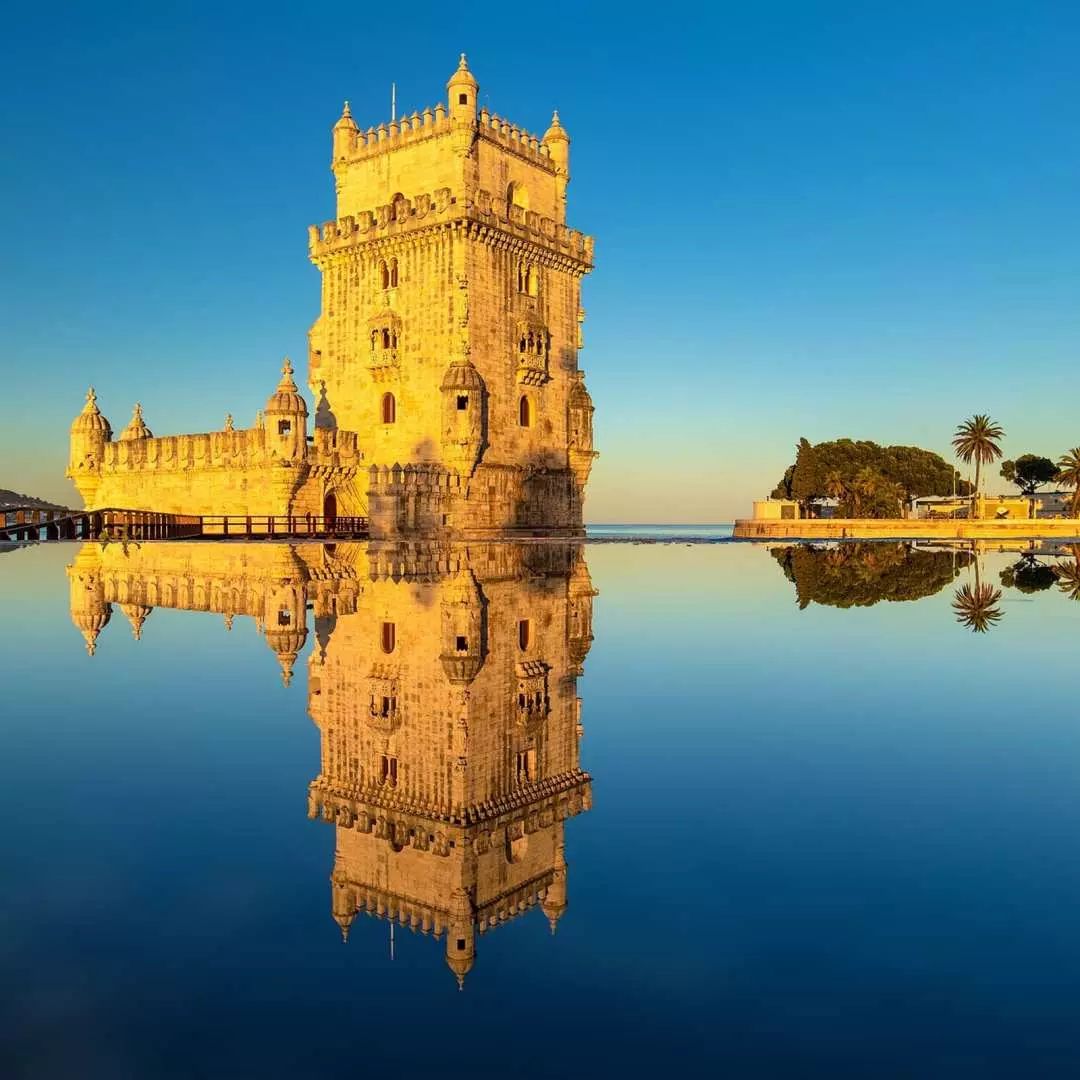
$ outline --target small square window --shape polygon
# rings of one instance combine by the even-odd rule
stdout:
[[[286,435],[291,433],[291,421],[287,420],[280,420],[278,423],[278,431],[279,435]]]
[[[460,939],[460,937],[457,941],[457,950],[464,950],[466,947],[466,943],[465,939]]]
[[[291,624],[291,612],[284,610],[280,610],[278,613],[278,624],[281,626],[287,626]]]
[[[467,651],[468,646],[467,643],[467,637],[459,635],[456,638],[456,651],[463,652]]]
[[[459,105],[468,105],[468,95],[465,93],[461,93],[459,96]]]
[[[468,395],[457,395],[457,409],[460,411],[465,411],[468,407]]]

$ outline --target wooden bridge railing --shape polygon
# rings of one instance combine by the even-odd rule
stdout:
[[[368,519],[360,516],[270,515],[189,515],[109,508],[94,510],[43,510],[39,508],[9,508],[1,512],[0,541],[31,542],[66,539],[78,540],[130,541],[207,538],[361,538],[368,536]]]

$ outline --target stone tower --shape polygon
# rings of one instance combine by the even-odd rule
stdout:
[[[565,226],[570,140],[556,114],[542,139],[478,107],[478,84],[463,57],[447,84],[448,102],[360,131],[347,104],[333,131],[333,170],[337,202],[336,220],[310,230],[310,256],[322,275],[321,313],[311,329],[308,384],[340,428],[355,433],[368,463],[368,506],[374,535],[415,532],[575,531],[581,527],[583,490],[593,458],[591,406],[580,369],[581,279],[593,266],[593,240]]]

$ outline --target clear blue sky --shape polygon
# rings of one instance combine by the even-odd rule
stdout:
[[[115,429],[125,425],[136,397],[158,434],[218,427],[229,410],[245,425],[274,386],[282,354],[306,361],[306,332],[318,309],[318,273],[306,260],[306,225],[333,215],[329,131],[347,97],[362,127],[385,118],[392,80],[404,111],[435,103],[463,49],[491,109],[539,132],[557,105],[573,141],[569,223],[597,237],[597,271],[585,282],[586,348],[580,356],[595,400],[598,449],[586,514],[598,521],[729,521],[778,478],[797,438],[862,437],[945,449],[957,420],[988,410],[1007,428],[1006,452],[1056,455],[1080,442],[1071,378],[1080,352],[1080,4],[906,1],[891,3],[720,3],[700,6],[558,5],[491,9],[417,4],[194,5],[22,5],[7,14],[0,44],[0,225],[0,320],[5,408],[0,436],[0,485],[67,500],[67,429],[91,380]]]

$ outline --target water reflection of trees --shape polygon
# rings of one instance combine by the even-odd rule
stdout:
[[[1030,552],[1025,554],[1015,563],[1010,565],[1000,572],[1000,578],[1002,585],[1030,594],[1045,591],[1052,588],[1058,581],[1056,569],[1040,561],[1035,554]]]
[[[934,550],[918,548],[908,543],[876,542],[858,542],[833,546],[794,545],[775,549],[771,552],[795,587],[798,607],[804,610],[811,602],[834,607],[870,606],[879,602],[916,600],[936,594],[955,580],[960,571],[971,563],[974,557],[970,551]]]

